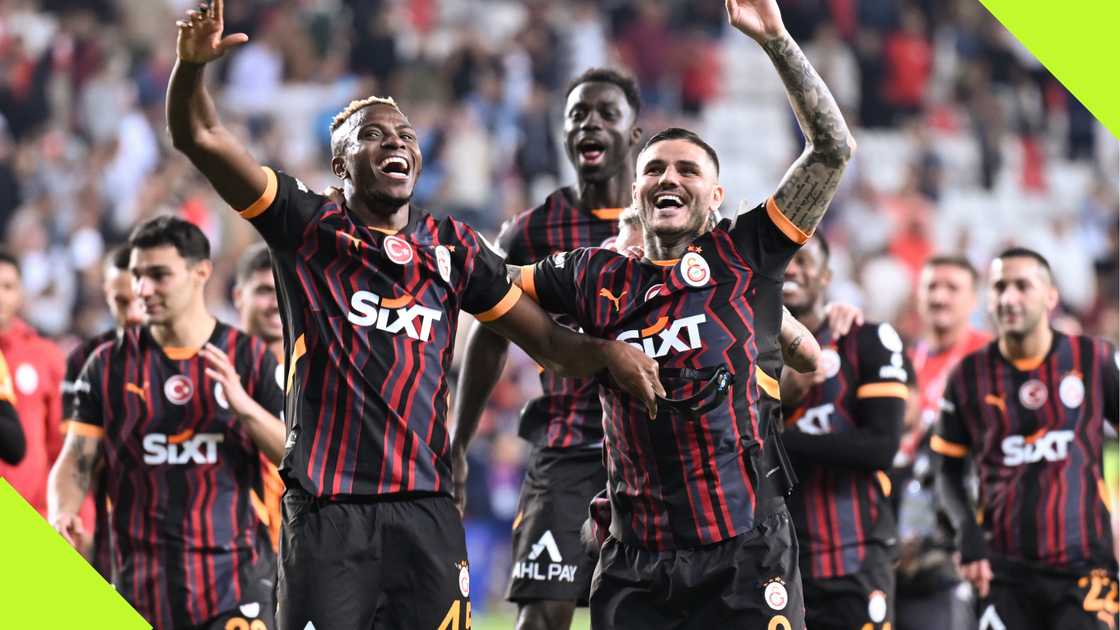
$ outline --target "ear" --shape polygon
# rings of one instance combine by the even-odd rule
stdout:
[[[340,156],[336,156],[331,158],[331,170],[335,176],[342,180],[346,180],[349,176],[346,170],[345,160]]]
[[[1060,300],[1057,288],[1052,285],[1047,290],[1046,302],[1047,312],[1053,312],[1057,307]]]
[[[718,184],[713,188],[711,200],[710,210],[718,212],[724,201],[726,192],[724,187]]]
[[[202,260],[195,264],[195,265],[191,272],[196,275],[201,284],[205,284],[211,276],[213,271],[213,263],[209,260]]]
[[[631,206],[641,209],[641,205],[639,202],[639,188],[637,182],[632,182],[631,188],[632,188]],[[638,214],[641,214],[640,210]]]
[[[241,286],[237,286],[233,289],[232,296],[233,302],[236,310],[240,311],[242,306],[243,290]]]
[[[830,285],[832,279],[833,273],[831,267],[825,265],[821,272],[820,277],[822,287],[826,287]]]
[[[630,135],[630,140],[632,147],[636,147],[640,141],[643,133],[643,131],[639,126],[635,125],[631,130]]]

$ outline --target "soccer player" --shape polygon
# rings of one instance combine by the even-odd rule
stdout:
[[[130,269],[138,298],[143,302],[146,325],[132,328],[95,349],[76,384],[74,408],[62,453],[50,475],[50,521],[72,545],[82,533],[77,514],[99,460],[104,462],[112,532],[113,582],[120,594],[156,628],[273,628],[275,556],[267,540],[260,508],[261,452],[278,461],[284,445],[283,425],[277,417],[284,397],[275,380],[276,361],[262,342],[217,321],[205,308],[204,289],[212,271],[208,241],[199,228],[181,219],[163,215],[137,226],[129,237]]]
[[[670,128],[651,137],[638,155],[632,201],[641,209],[646,261],[595,248],[558,253],[520,271],[520,285],[550,311],[569,314],[590,335],[627,341],[657,359],[672,402],[662,401],[657,419],[648,422],[638,401],[612,387],[602,395],[611,525],[593,579],[590,602],[593,627],[609,630],[620,628],[804,627],[796,538],[783,498],[789,483],[782,470],[776,432],[781,354],[777,343],[783,270],[824,214],[854,145],[834,99],[785,30],[775,1],[728,1],[730,22],[761,45],[777,68],[809,144],[769,200],[709,230],[709,217],[723,202],[717,153],[693,132]]]
[[[533,445],[513,529],[513,569],[506,597],[518,604],[517,627],[524,630],[569,628],[576,605],[587,606],[594,560],[583,553],[578,534],[591,499],[607,485],[602,456],[602,413],[595,379],[562,378],[550,371],[540,372],[542,395],[523,408],[518,434]],[[577,175],[577,185],[558,188],[539,206],[521,214],[503,229],[498,241],[509,265],[529,265],[555,252],[590,246],[608,246],[617,234],[620,209],[629,203],[634,174],[633,148],[642,133],[637,124],[640,107],[638,88],[633,79],[610,69],[588,69],[568,86],[564,115],[564,145]],[[476,429],[487,400],[504,368],[509,341],[483,326],[474,325],[467,343],[454,405],[453,474],[460,511],[466,507],[467,446]],[[571,318],[560,316],[556,321],[573,329],[578,328]]]
[[[125,328],[142,324],[143,318],[142,302],[135,295],[128,267],[130,252],[128,246],[120,246],[111,250],[104,258],[102,290],[115,326],[101,334],[87,340],[71,351],[66,359],[65,372],[61,387],[62,399],[62,417],[67,420],[74,417],[74,402],[75,386],[86,362],[96,348],[123,335]],[[92,485],[94,512],[94,524],[92,542],[88,551],[83,548],[95,569],[107,580],[111,580],[111,562],[109,542],[109,526],[106,498],[106,481],[103,468],[99,468],[94,474]]]
[[[949,373],[963,357],[987,344],[991,336],[970,326],[969,320],[976,305],[979,274],[966,258],[958,256],[935,256],[924,264],[919,278],[917,305],[922,324],[922,336],[909,350],[916,377],[916,396],[891,477],[898,509],[900,541],[900,564],[897,572],[896,627],[918,630],[964,630],[973,616],[972,605],[955,594],[960,580],[950,556],[951,536],[941,533],[945,528],[938,521],[929,438],[940,411],[940,403]]]
[[[942,456],[937,478],[937,492],[959,536],[961,575],[976,586],[981,601],[979,625],[983,630],[1115,629],[1117,606],[1117,561],[1113,550],[1108,500],[1102,479],[1103,422],[1117,425],[1120,394],[1120,358],[1111,344],[1084,336],[1060,334],[1050,326],[1049,313],[1060,301],[1047,261],[1035,251],[1014,247],[999,254],[991,264],[988,281],[988,310],[995,323],[998,339],[964,358],[948,378],[941,416],[930,445]],[[966,456],[975,463],[979,482],[979,514],[965,487]]]
[[[233,290],[233,302],[239,314],[240,327],[244,331],[263,340],[278,362],[276,376],[278,386],[284,388],[283,351],[283,330],[269,252],[265,244],[259,242],[246,250],[238,261],[235,286]],[[263,479],[264,490],[262,498],[268,515],[267,523],[274,550],[279,551],[282,517],[282,497],[284,490],[283,482],[275,465],[262,455]]]
[[[287,486],[278,588],[278,622],[281,629],[420,628],[460,629],[469,624],[469,575],[461,518],[449,493],[452,489],[449,443],[445,422],[449,368],[458,313],[462,308],[520,345],[543,366],[572,375],[591,375],[607,367],[614,381],[654,410],[659,386],[655,363],[627,344],[582,336],[559,326],[508,281],[502,261],[471,228],[451,218],[438,221],[409,202],[423,163],[414,128],[392,100],[372,97],[352,103],[331,122],[332,171],[343,183],[345,201],[341,206],[285,174],[260,166],[220,123],[202,80],[205,65],[248,37],[240,33],[223,37],[222,3],[216,0],[210,9],[190,12],[179,24],[178,59],[168,89],[168,120],[173,142],[210,181],[220,195],[259,231],[271,252],[284,325],[288,439],[281,472]]]
[[[13,384],[6,360],[0,352],[0,462],[15,465],[19,464],[26,452],[26,442],[15,405],[15,397]]]
[[[782,399],[787,426],[782,438],[800,483],[788,502],[797,533],[806,612],[806,625],[813,629],[846,629],[887,630],[894,624],[894,546],[897,532],[884,471],[890,467],[898,447],[908,396],[908,373],[902,340],[890,324],[867,323],[853,327],[847,334],[837,335],[827,325],[825,298],[831,279],[827,241],[816,235],[795,255],[786,270],[782,293],[786,307],[814,334],[822,349],[820,360],[823,382],[810,382],[798,399]]]
[[[64,357],[60,349],[51,341],[41,336],[17,315],[23,303],[23,291],[18,260],[8,252],[0,252],[0,351],[6,358],[14,385],[15,407],[20,420],[25,444],[24,455],[18,464],[0,462],[0,476],[7,480],[15,490],[45,517],[47,513],[46,479],[51,465],[59,453],[62,443],[60,385],[64,370]]]

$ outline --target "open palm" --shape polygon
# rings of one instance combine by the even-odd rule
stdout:
[[[784,30],[784,26],[776,0],[725,0],[725,5],[730,23],[745,34],[758,41],[764,40],[781,34]]]
[[[231,48],[246,43],[249,37],[241,32],[223,37],[224,24],[223,15],[223,0],[214,0],[210,6],[186,12],[186,17],[176,23],[178,28],[177,51],[180,60],[193,63],[204,64],[220,57]]]

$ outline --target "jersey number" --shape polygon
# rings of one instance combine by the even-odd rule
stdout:
[[[470,601],[466,601],[465,606],[464,625],[460,626],[460,601],[455,599],[437,630],[471,630],[471,605]]]

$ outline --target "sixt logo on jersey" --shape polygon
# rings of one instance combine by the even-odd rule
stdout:
[[[146,464],[153,465],[169,464],[173,465],[192,464],[213,464],[217,462],[217,445],[224,441],[224,435],[216,433],[203,433],[195,434],[193,430],[188,430],[172,436],[159,433],[148,433],[143,439],[144,456],[143,460]]]
[[[1043,430],[1030,436],[1014,435],[1005,438],[1001,444],[1004,455],[1004,466],[1015,466],[1036,463],[1043,460],[1050,462],[1056,462],[1066,459],[1068,455],[1069,445],[1074,440],[1074,432],[1069,430],[1059,431],[1049,431]]]
[[[383,298],[369,291],[358,291],[351,296],[351,309],[347,316],[349,322],[357,326],[370,327],[392,334],[403,333],[409,337],[421,341],[429,341],[432,323],[441,320],[442,312],[414,303],[413,296],[406,294],[397,298]]]
[[[673,351],[684,352],[701,348],[700,325],[707,321],[705,315],[701,314],[670,321],[666,316],[661,317],[652,325],[644,329],[624,331],[617,336],[617,340],[626,342],[641,349],[650,357],[657,358],[665,356]]]

